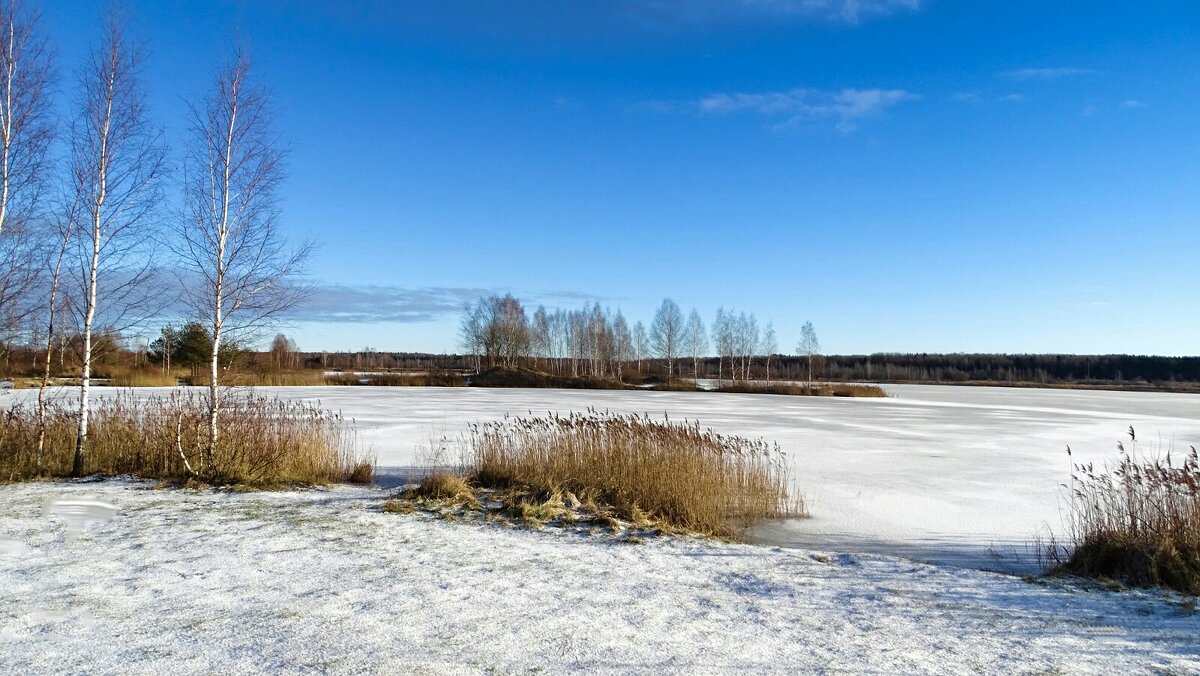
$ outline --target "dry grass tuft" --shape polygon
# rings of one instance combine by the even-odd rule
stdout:
[[[369,484],[373,482],[375,466],[373,462],[369,460],[362,460],[353,466],[346,479],[347,483],[358,484]]]
[[[416,507],[413,501],[390,499],[384,502],[383,509],[384,512],[399,514],[411,514],[416,511]]]
[[[1121,455],[1117,466],[1097,471],[1092,463],[1073,465],[1068,526],[1071,549],[1050,546],[1051,559],[1058,564],[1056,570],[1095,578],[1117,580],[1133,586],[1162,585],[1188,594],[1200,594],[1200,459],[1194,446],[1177,466],[1168,451],[1164,457],[1139,458],[1135,430],[1130,427],[1130,449],[1118,443]]]
[[[465,479],[462,477],[447,473],[439,472],[425,477],[419,485],[410,491],[411,497],[429,500],[455,502],[466,502],[475,500],[475,493]]]
[[[250,394],[227,392],[223,401],[222,430],[211,465],[206,465],[204,450],[207,444],[207,399],[199,392],[174,391],[170,395],[140,399],[127,392],[93,401],[85,465],[86,472],[110,475],[130,475],[179,483],[191,480],[223,485],[261,486],[296,484],[322,484],[364,477],[368,469],[357,455],[353,434],[341,416],[307,403],[270,399]],[[70,398],[52,402],[47,416],[45,452],[37,456],[38,421],[35,407],[18,405],[0,415],[0,480],[16,481],[40,477],[64,477],[70,474],[74,452],[77,412]]]
[[[804,514],[802,501],[789,495],[787,459],[777,445],[717,434],[696,424],[653,420],[644,416],[592,412],[545,418],[512,418],[473,427],[468,437],[465,455],[470,476],[479,485],[491,488],[511,488],[544,497],[522,509],[537,521],[549,516],[548,509],[561,508],[568,491],[586,506],[589,502],[612,511],[612,516],[636,523],[660,522],[676,528],[716,535],[732,535],[761,519]]]

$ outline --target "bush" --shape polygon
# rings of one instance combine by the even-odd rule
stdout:
[[[1097,471],[1092,463],[1073,464],[1068,531],[1071,547],[1067,552],[1051,546],[1057,571],[1116,580],[1132,586],[1162,585],[1188,594],[1200,594],[1200,463],[1195,446],[1176,466],[1169,451],[1164,457],[1149,459],[1138,457],[1136,434],[1132,426],[1129,430],[1131,448],[1118,444],[1121,455],[1116,467]]]
[[[802,501],[789,495],[788,461],[777,445],[714,433],[695,424],[662,421],[636,416],[592,412],[564,417],[513,418],[475,426],[467,438],[464,455],[471,480],[486,488],[516,488],[546,495],[571,493],[584,503],[603,505],[631,522],[653,518],[671,526],[709,534],[733,535],[761,519],[804,514]]]
[[[222,404],[221,431],[211,467],[203,463],[207,441],[207,401],[203,393],[176,391],[167,396],[139,399],[128,393],[93,400],[84,468],[90,473],[134,476],[178,482],[196,478],[213,483],[259,486],[283,484],[318,484],[351,480],[368,481],[374,467],[357,457],[353,436],[341,416],[307,403],[264,398],[253,394],[226,394]],[[37,458],[38,421],[36,407],[17,405],[0,416],[0,479],[11,481],[45,476],[64,477],[71,473],[78,413],[70,399],[51,403],[47,418],[44,453]]]

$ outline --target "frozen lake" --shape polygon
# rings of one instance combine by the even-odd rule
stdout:
[[[796,488],[804,495],[812,518],[771,525],[754,534],[757,542],[843,551],[899,554],[926,561],[1016,571],[1027,569],[1032,562],[1029,542],[1061,524],[1062,487],[1071,473],[1065,446],[1071,445],[1076,460],[1111,461],[1117,457],[1116,444],[1133,425],[1146,452],[1200,445],[1200,395],[1130,392],[942,386],[888,385],[889,399],[849,399],[737,394],[524,389],[369,387],[326,387],[264,388],[285,397],[317,401],[354,419],[363,446],[375,454],[382,474],[393,474],[422,461],[422,449],[444,436],[455,437],[470,423],[513,415],[575,412],[589,407],[697,420],[717,431],[777,441],[790,456]],[[31,396],[23,391],[8,396]]]

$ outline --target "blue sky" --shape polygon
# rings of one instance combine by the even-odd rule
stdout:
[[[929,0],[631,0],[560,2],[162,2],[129,2],[135,30],[149,47],[146,78],[155,114],[173,139],[184,125],[184,99],[200,95],[235,37],[248,45],[262,79],[274,89],[280,131],[291,147],[283,213],[287,232],[322,244],[309,266],[320,291],[288,330],[304,349],[454,350],[461,302],[491,291],[513,293],[534,305],[576,307],[593,299],[647,322],[664,295],[711,318],[719,305],[750,311],[775,324],[783,349],[794,346],[803,321],[813,320],[826,352],[957,351],[1196,354],[1200,331],[1200,4],[1184,1],[1146,3]],[[101,10],[99,4],[48,2],[42,9],[65,75],[74,72]]]

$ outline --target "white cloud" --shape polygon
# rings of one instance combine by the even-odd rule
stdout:
[[[783,91],[756,93],[717,93],[706,96],[695,102],[695,109],[704,114],[729,114],[747,112],[769,117],[781,118],[780,126],[789,126],[810,121],[832,121],[838,130],[846,132],[854,130],[861,120],[878,115],[900,102],[917,98],[915,94],[899,89],[844,89],[837,91],[821,91],[812,89],[799,88]]]
[[[951,100],[956,102],[976,105],[994,101],[1005,103],[1023,102],[1026,98],[1023,94],[1013,93],[999,96],[994,98],[979,91],[968,91],[956,93],[951,96]]]
[[[1141,108],[1145,107],[1145,104],[1138,100],[1134,99],[1129,99],[1121,102],[1121,107],[1129,109],[1136,108]]]
[[[1093,115],[1097,112],[1096,106],[1092,105],[1088,105],[1083,108],[1080,114],[1084,117],[1089,117]]]
[[[1040,68],[1028,68],[1004,71],[998,74],[1005,78],[1022,81],[1049,81],[1063,78],[1090,74],[1094,72],[1090,69],[1074,67],[1044,67]]]

